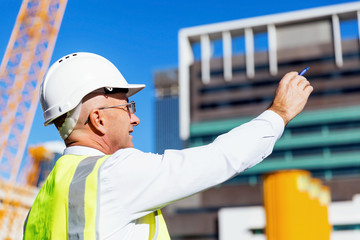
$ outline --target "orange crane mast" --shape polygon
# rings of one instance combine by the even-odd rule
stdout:
[[[8,231],[7,227],[12,221],[10,217],[9,221],[4,218],[8,216],[7,211],[11,208],[12,200],[10,200],[18,174],[38,102],[40,82],[49,65],[67,2],[67,0],[24,0],[22,4],[6,50],[0,66],[0,129],[1,133],[0,138],[0,177],[6,184],[7,188],[2,190],[5,192],[0,209],[0,232]],[[14,239],[10,237],[6,239]]]

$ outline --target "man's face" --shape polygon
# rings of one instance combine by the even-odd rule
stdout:
[[[139,124],[140,120],[136,115],[131,113],[126,106],[118,106],[120,107],[109,108],[101,110],[105,115],[106,122],[105,123],[107,130],[105,136],[107,139],[113,152],[123,148],[130,148],[134,147],[131,134],[133,131],[133,127]],[[107,107],[126,104],[128,103],[128,99],[125,93],[115,93],[104,96],[107,98],[103,107]]]

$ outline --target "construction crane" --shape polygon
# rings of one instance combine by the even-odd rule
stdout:
[[[22,4],[3,59],[0,68],[0,129],[1,133],[0,138],[0,162],[1,196],[2,203],[0,207],[0,239],[18,239],[19,237],[13,234],[21,232],[21,229],[14,229],[14,219],[17,215],[11,211],[21,205],[21,197],[25,194],[33,194],[33,191],[26,191],[26,187],[15,185],[16,181],[28,138],[38,102],[40,82],[49,65],[52,54],[63,16],[67,2],[67,0],[24,0]]]

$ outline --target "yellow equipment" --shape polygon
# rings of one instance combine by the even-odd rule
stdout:
[[[320,240],[330,240],[331,227],[328,218],[328,207],[330,200],[330,193],[328,188],[322,185],[320,180],[311,178],[310,172],[302,170],[285,170],[266,175],[264,181],[264,201],[266,216],[266,236],[267,240]]]

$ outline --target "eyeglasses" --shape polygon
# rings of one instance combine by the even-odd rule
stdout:
[[[134,114],[136,112],[136,108],[135,103],[136,102],[132,101],[130,103],[118,105],[111,106],[98,108],[98,110],[101,110],[113,108],[118,108],[126,111],[130,114]],[[84,124],[85,126],[90,120],[90,115]],[[122,107],[126,107],[126,109],[124,108],[120,108]]]
[[[117,108],[126,106],[127,110],[130,114],[134,114],[136,112],[136,108],[135,103],[136,102],[132,101],[130,103],[118,105],[105,107],[99,108],[99,110],[101,110],[113,108]],[[124,110],[126,109],[122,108],[120,108]]]

